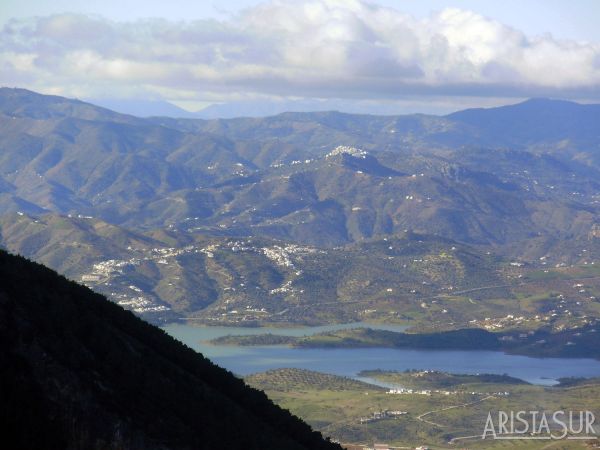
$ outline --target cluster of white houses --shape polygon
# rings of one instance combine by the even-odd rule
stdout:
[[[418,390],[403,388],[397,388],[393,389],[388,389],[387,394],[399,395],[404,394],[427,395],[437,394],[446,395],[451,395],[464,394],[464,391],[433,390]],[[485,393],[472,391],[474,392],[465,392],[472,395],[487,395],[508,396],[511,394],[507,391],[501,392],[487,392]]]
[[[359,421],[362,424],[373,422],[386,419],[395,418],[409,413],[405,411],[393,410],[383,410],[381,411],[374,412],[369,416],[360,418]]]

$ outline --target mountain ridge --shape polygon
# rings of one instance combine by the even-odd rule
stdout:
[[[213,121],[138,119],[59,97],[48,97],[22,90],[3,89],[0,93],[0,105],[5,114],[24,108],[39,119],[1,115],[0,199],[8,210],[17,210],[19,204],[29,213],[48,212],[97,216],[114,224],[143,229],[181,225],[186,218],[198,217],[198,230],[236,235],[253,234],[323,245],[324,241],[338,244],[409,228],[421,233],[441,235],[469,243],[499,243],[533,236],[537,232],[567,235],[584,220],[588,229],[594,225],[600,168],[600,137],[595,127],[600,117],[593,112],[582,124],[594,131],[565,141],[565,124],[556,143],[536,139],[536,129],[530,137],[511,136],[504,128],[528,130],[528,125],[500,124],[482,117],[512,116],[511,110],[534,109],[531,120],[544,124],[548,101],[562,112],[563,101],[533,100],[518,105],[482,110],[468,110],[443,117],[417,115],[380,117],[332,112],[288,113],[264,119],[238,119]],[[327,155],[345,146],[367,154],[362,160],[344,154],[336,160]],[[474,147],[480,134],[484,145],[495,142],[508,148]],[[565,214],[546,217],[549,204],[554,205]],[[597,110],[592,106],[567,103],[579,111]],[[322,237],[305,229],[308,224],[325,231]],[[519,210],[517,214],[507,214],[509,203]],[[560,130],[551,120],[543,129]],[[474,115],[485,124],[474,128]],[[517,216],[518,227],[510,226]],[[375,201],[365,206],[366,197]],[[527,170],[518,172],[524,162]]]

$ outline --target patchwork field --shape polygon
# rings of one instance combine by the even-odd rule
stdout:
[[[369,446],[376,442],[384,442],[394,447],[411,448],[424,445],[433,448],[559,449],[576,449],[591,448],[599,443],[596,438],[583,441],[555,440],[493,440],[490,433],[486,439],[481,439],[489,412],[497,423],[498,411],[591,411],[600,418],[600,380],[572,381],[556,387],[535,386],[507,376],[462,376],[433,372],[391,372],[365,371],[360,375],[382,382],[403,386],[406,390],[388,394],[388,389],[335,376],[294,369],[279,369],[246,377],[246,383],[265,391],[276,403],[302,418],[326,435],[346,445]]]

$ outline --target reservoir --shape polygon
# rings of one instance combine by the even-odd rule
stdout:
[[[433,370],[462,374],[506,374],[535,384],[554,385],[560,377],[600,377],[600,361],[592,359],[535,358],[526,356],[512,355],[494,351],[432,350],[378,348],[333,349],[293,348],[282,346],[259,346],[255,347],[219,346],[208,344],[207,340],[226,335],[274,334],[299,336],[350,328],[365,327],[395,331],[403,331],[406,327],[398,325],[384,325],[356,323],[315,327],[279,328],[264,327],[260,328],[197,326],[174,324],[161,327],[169,334],[209,358],[217,364],[241,376],[276,368],[298,368],[356,378],[359,371],[377,369],[403,371],[408,369]]]

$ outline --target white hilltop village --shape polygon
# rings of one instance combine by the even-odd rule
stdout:
[[[98,289],[105,293],[116,303],[139,314],[171,311],[170,307],[161,302],[152,292],[146,292],[134,283],[118,287],[113,283],[114,279],[125,274],[127,270],[149,261],[159,265],[177,264],[176,258],[186,254],[204,254],[206,258],[215,258],[215,252],[219,251],[242,252],[252,252],[261,254],[279,266],[291,269],[291,273],[297,277],[303,274],[301,270],[296,270],[294,260],[305,255],[317,253],[326,254],[325,250],[295,244],[264,246],[264,247],[252,245],[252,240],[229,240],[222,244],[212,244],[205,246],[190,245],[180,248],[167,247],[163,248],[135,249],[131,246],[126,249],[136,255],[128,259],[109,259],[94,263],[92,267],[79,278],[88,287]],[[293,280],[286,280],[280,287],[268,291],[269,295],[294,293]],[[221,315],[234,314],[251,311],[263,313],[269,313],[265,308],[255,309],[249,307],[242,311],[233,308]],[[231,285],[223,288],[223,292],[233,292],[237,289],[232,281]],[[231,300],[226,300],[224,304],[229,304]],[[244,283],[240,283],[240,287],[245,287]],[[303,290],[297,292],[303,294]]]

